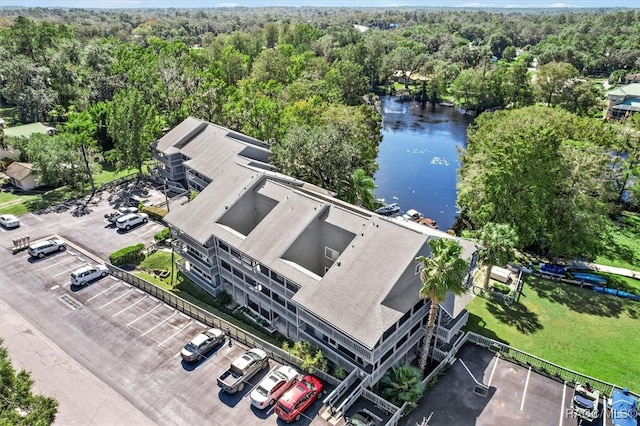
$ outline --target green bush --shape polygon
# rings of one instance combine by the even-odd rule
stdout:
[[[163,241],[169,238],[170,234],[170,230],[167,226],[167,228],[165,228],[161,231],[154,235],[154,240],[158,241],[159,242]]]
[[[217,296],[217,301],[223,306],[225,306],[232,301],[232,298],[230,294],[224,291]]]
[[[149,215],[150,218],[157,221],[162,221],[164,217],[168,212],[166,209],[153,206],[142,206],[141,211]]]
[[[144,259],[144,254],[141,252],[144,248],[144,244],[140,243],[133,246],[125,247],[111,254],[109,258],[110,263],[116,266],[121,266],[126,264],[137,263]]]
[[[509,286],[504,284],[497,283],[493,283],[492,285],[492,289],[497,292],[499,292],[503,294],[509,294],[511,290]]]

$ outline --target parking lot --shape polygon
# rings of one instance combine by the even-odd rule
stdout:
[[[558,382],[534,372],[530,369],[502,359],[490,351],[471,343],[466,343],[458,353],[457,359],[444,375],[439,378],[436,387],[425,394],[418,409],[409,416],[404,424],[413,426],[425,419],[429,419],[428,426],[449,425],[485,425],[489,426],[502,425],[575,425],[579,422],[573,415],[570,408],[573,391],[571,384]],[[475,392],[475,383],[474,379],[490,387],[486,396]],[[600,418],[591,423],[584,420],[582,425],[598,426],[610,424],[610,420]]]
[[[164,225],[150,222],[126,232],[120,232],[107,224],[104,214],[114,210],[106,196],[92,207],[89,215],[74,217],[68,212],[22,215],[20,229],[2,231],[0,238],[0,260],[3,266],[0,272],[0,298],[58,347],[136,408],[154,424],[210,424],[227,425],[282,424],[271,408],[263,411],[252,408],[248,397],[253,387],[277,364],[272,360],[269,368],[259,372],[243,390],[233,395],[227,395],[219,389],[215,380],[246,348],[233,341],[231,345],[226,342],[213,349],[204,360],[193,364],[184,363],[179,355],[182,347],[196,335],[205,330],[205,326],[126,283],[109,276],[96,280],[85,286],[77,287],[69,284],[70,273],[81,267],[107,258],[110,253],[122,247],[140,242],[149,243]],[[13,239],[28,234],[32,241],[56,235],[68,242],[67,249],[41,259],[31,258],[26,251],[12,253]],[[297,424],[304,425],[324,425],[329,424],[316,415],[322,404],[317,401]],[[68,400],[61,396],[60,417],[69,420],[75,407],[64,404]],[[94,424],[105,424],[104,420],[97,418],[90,420]],[[70,404],[83,404],[82,400]]]

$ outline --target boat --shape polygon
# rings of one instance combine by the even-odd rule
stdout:
[[[439,227],[436,221],[430,218],[422,217],[418,222],[423,225],[428,226],[434,229],[438,229]]]
[[[424,217],[421,213],[416,210],[412,209],[409,209],[402,215],[403,219],[408,220],[414,221],[418,221]]]
[[[581,384],[576,383],[571,401],[572,414],[578,418],[578,424],[581,424],[583,419],[584,420],[591,422],[599,416],[599,391],[592,389],[589,383]]]
[[[400,206],[396,203],[392,203],[390,204],[386,204],[383,206],[375,210],[375,213],[385,216],[391,216],[400,212]]]
[[[610,414],[609,418],[612,419],[612,424],[616,426],[637,426],[637,421],[638,399],[631,395],[628,389],[618,389],[614,388],[607,404],[610,410]]]

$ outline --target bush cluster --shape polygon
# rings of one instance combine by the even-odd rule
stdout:
[[[164,228],[163,230],[159,232],[154,235],[154,240],[160,242],[165,240],[169,238],[170,234],[170,229],[168,228]]]
[[[166,209],[153,206],[141,206],[140,210],[145,213],[148,214],[151,219],[154,220],[158,221],[162,221],[164,217],[168,212]]]
[[[141,251],[145,248],[143,243],[141,243],[131,246],[125,247],[113,253],[109,257],[109,262],[115,266],[121,266],[126,264],[137,263],[144,259],[144,255]]]
[[[511,288],[507,285],[498,283],[493,283],[492,285],[492,289],[497,292],[499,292],[503,294],[507,294],[507,295],[511,292]]]

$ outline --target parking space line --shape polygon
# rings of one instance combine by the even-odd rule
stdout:
[[[525,402],[526,393],[528,385],[531,372],[531,367],[529,367],[524,389],[523,393],[522,400],[520,408],[520,411],[523,411],[524,402]]]
[[[491,386],[492,379],[494,375],[498,362],[500,356],[498,352],[494,357],[495,360],[494,365],[491,372],[490,377],[487,384],[487,388]]]
[[[106,289],[94,296],[88,299],[87,302],[88,302],[108,291],[119,285],[118,283],[117,283],[112,286]]]
[[[561,407],[561,411],[560,415],[559,426],[562,426],[563,420],[567,412],[564,405],[565,404],[566,390],[566,381],[564,381],[563,385],[563,389]]]
[[[193,321],[191,321],[172,335],[166,339],[162,342],[157,345],[158,347],[163,345],[163,344],[169,340],[174,337],[192,324],[195,322]]]
[[[42,220],[41,218],[37,216],[32,213],[30,213],[31,216],[42,222],[43,222],[43,218]]]
[[[78,269],[78,266],[76,265],[72,267],[64,270],[61,272],[52,276],[52,277],[56,277],[63,274],[75,269]]]
[[[170,316],[166,318],[162,321],[154,326],[150,329],[143,333],[142,336],[144,336],[155,329],[163,324],[173,317],[175,314],[175,310]]]
[[[153,312],[156,309],[164,305],[158,302],[158,305],[149,311],[132,321],[125,325],[129,326]]]
[[[146,295],[134,303],[125,308],[113,315],[112,314],[112,318],[115,317],[131,308],[144,300],[149,296],[147,296]]]
[[[42,268],[43,271],[54,267],[71,261],[75,261],[76,259],[73,257],[72,257],[65,260],[55,263],[44,268]]]
[[[133,289],[129,289],[129,290],[117,297],[106,303],[98,308],[99,309],[101,309],[109,305],[125,296],[130,292],[134,290]]]

